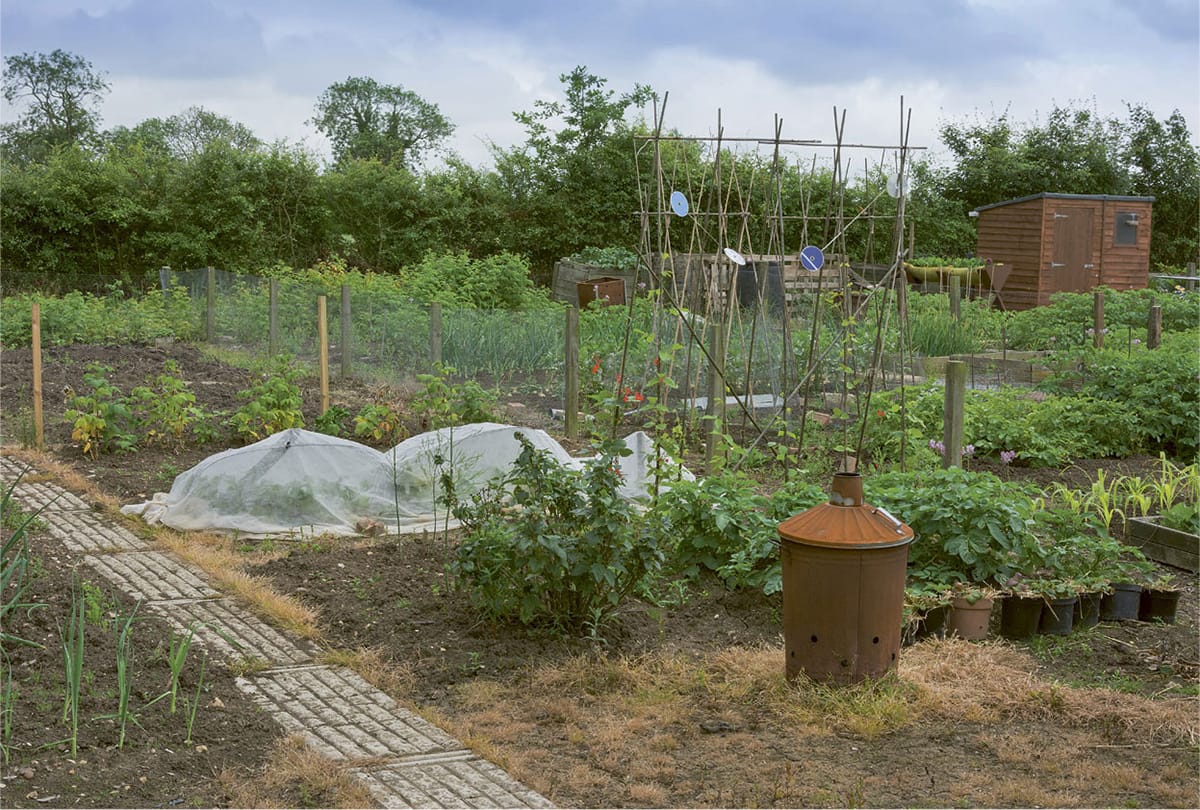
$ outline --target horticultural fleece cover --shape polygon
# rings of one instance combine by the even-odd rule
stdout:
[[[566,468],[581,469],[585,460],[574,458],[545,431],[496,423],[478,423],[419,434],[383,453],[353,441],[299,429],[288,429],[251,445],[216,453],[176,478],[169,493],[156,493],[150,501],[122,507],[122,513],[140,515],[149,524],[161,523],[174,529],[236,532],[246,536],[290,534],[360,534],[364,521],[378,521],[388,533],[411,533],[457,525],[440,504],[435,507],[442,471],[452,470],[461,498],[508,471],[522,449],[514,434],[519,432],[538,449],[546,451]],[[619,459],[623,475],[622,496],[635,499],[646,496],[656,449],[648,435],[638,431],[624,440],[633,453]]]

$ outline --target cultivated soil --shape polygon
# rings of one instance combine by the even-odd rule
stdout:
[[[691,583],[660,606],[633,602],[610,624],[571,635],[483,621],[447,571],[458,538],[452,534],[356,540],[239,541],[247,571],[316,610],[327,647],[373,650],[397,699],[419,710],[560,806],[1200,806],[1197,754],[1200,663],[1196,577],[1179,571],[1186,584],[1175,625],[1113,622],[1065,637],[1040,636],[1028,643],[927,640],[904,647],[898,671],[877,683],[841,691],[784,682],[779,596],[724,591],[714,580]],[[114,633],[102,624],[134,608],[102,587],[101,614],[88,630],[78,756],[63,744],[63,664],[57,627],[67,620],[74,560],[45,530],[32,532],[34,574],[30,601],[43,604],[4,629],[43,644],[45,649],[6,645],[18,690],[12,717],[11,753],[0,774],[5,806],[230,806],[245,800],[228,788],[232,780],[257,778],[280,731],[238,694],[230,671],[209,661],[189,746],[182,714],[170,715],[164,699],[145,707],[169,683],[167,626],[147,617],[134,627],[134,706],[140,717],[118,749],[114,719]],[[175,476],[224,446],[141,446],[134,454],[84,457],[63,418],[65,390],[84,391],[83,372],[90,361],[113,367],[109,379],[124,393],[151,382],[173,358],[205,410],[230,413],[243,402],[236,395],[256,381],[253,373],[215,361],[191,345],[50,348],[43,352],[47,455],[124,505],[168,489]],[[0,353],[0,435],[14,453],[31,438],[31,353],[9,349]],[[1086,487],[1096,471],[1146,474],[1156,458],[1083,461],[1064,471],[994,467],[1003,476]],[[548,417],[551,396],[501,395],[502,419],[562,433]],[[354,413],[365,403],[404,395],[364,385],[334,383],[333,401]],[[275,801],[291,806],[333,806],[339,797],[295,786]],[[192,651],[179,690],[196,689],[201,655]],[[305,414],[311,419],[320,409],[315,383],[305,386]],[[421,428],[419,414],[409,414],[413,433]]]

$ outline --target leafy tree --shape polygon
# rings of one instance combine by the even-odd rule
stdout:
[[[906,208],[906,218],[914,224],[915,241],[922,253],[929,255],[961,257],[973,253],[976,243],[976,236],[974,226],[968,216],[967,206],[960,200],[947,197],[944,191],[946,184],[946,171],[925,158],[912,162],[911,197]]]
[[[647,103],[653,95],[649,87],[637,84],[631,92],[619,94],[605,88],[606,80],[590,73],[582,65],[561,76],[565,101],[538,100],[531,111],[514,113],[514,118],[527,129],[526,144],[509,150],[492,147],[500,182],[512,203],[508,230],[503,239],[508,250],[529,257],[537,278],[546,281],[554,261],[589,245],[636,245],[637,239],[636,218],[631,215],[637,208],[633,154],[633,131],[624,118],[629,109]],[[557,131],[551,127],[560,121]]]
[[[1008,199],[1044,192],[1089,194],[1122,194],[1128,188],[1128,179],[1121,156],[1121,123],[1113,118],[1105,119],[1087,108],[1055,107],[1048,114],[1044,123],[1015,127],[1005,114],[989,122],[970,124],[945,123],[940,130],[941,137],[954,159],[954,168],[947,174],[945,196],[962,201],[968,209]]]
[[[451,155],[440,169],[422,174],[422,197],[425,202],[424,223],[429,232],[438,235],[443,250],[463,250],[472,257],[479,258],[500,253],[504,248],[502,238],[508,218],[510,204],[497,171],[472,166]]]
[[[1055,106],[1049,113],[1044,124],[1029,126],[1023,131],[1018,151],[1035,175],[1024,179],[1028,188],[1041,183],[1037,191],[1067,191],[1082,194],[1102,194],[1123,193],[1128,187],[1128,178],[1121,156],[1122,124],[1116,118],[1103,118],[1088,109]]]
[[[1125,156],[1131,176],[1131,190],[1133,194],[1155,196],[1151,242],[1151,256],[1156,263],[1180,267],[1191,261],[1195,261],[1200,250],[1200,205],[1197,200],[1200,189],[1200,151],[1192,143],[1186,121],[1178,109],[1163,121],[1158,121],[1149,110],[1141,105],[1130,105],[1126,136]]]
[[[340,164],[356,159],[376,159],[384,163],[415,167],[425,152],[436,149],[453,131],[453,126],[440,112],[437,106],[399,85],[383,85],[370,78],[352,77],[330,86],[318,99],[315,118],[310,122],[330,140],[336,162]]]
[[[251,151],[261,148],[263,144],[248,127],[200,107],[191,107],[182,113],[165,119],[155,118],[146,119],[132,128],[118,127],[108,134],[109,141],[121,147],[127,147],[133,143],[139,143],[148,148],[161,150],[182,161],[196,157],[211,143],[222,143],[236,150]]]
[[[26,160],[37,159],[57,147],[87,144],[95,135],[99,118],[96,108],[110,85],[94,71],[91,63],[79,56],[55,49],[51,54],[22,54],[6,57],[3,81],[3,97],[10,105],[27,101],[26,109],[16,121],[4,124],[0,132],[7,157]]]
[[[1042,192],[1154,196],[1155,200],[1151,263],[1178,265],[1194,260],[1200,241],[1200,207],[1196,204],[1200,184],[1200,160],[1183,116],[1177,111],[1161,122],[1142,105],[1129,105],[1129,120],[1101,116],[1083,107],[1054,107],[1042,123],[1015,125],[1005,113],[989,121],[965,123],[948,122],[939,131],[952,159],[948,168],[925,167],[923,179],[929,183],[929,191],[949,201],[960,202],[966,210],[991,203]]]
[[[321,192],[330,213],[331,233],[338,234],[343,245],[343,255],[354,265],[377,272],[398,272],[404,265],[418,262],[427,249],[436,249],[439,245],[425,230],[425,213],[420,180],[404,166],[387,164],[374,159],[345,161],[338,171],[325,174],[320,180]]]
[[[93,154],[73,145],[54,150],[44,162],[9,168],[5,174],[3,202],[4,229],[0,229],[0,240],[5,260],[5,275],[16,274],[16,279],[6,278],[6,287],[14,280],[22,284],[40,282],[44,288],[97,288],[99,279],[139,282],[147,269],[138,253],[138,240],[152,225],[141,195],[129,193],[133,175],[130,164],[114,156]]]

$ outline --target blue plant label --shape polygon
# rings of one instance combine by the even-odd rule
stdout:
[[[821,269],[824,263],[824,256],[821,249],[813,245],[809,245],[802,249],[800,253],[800,261],[802,266],[809,271],[815,272]]]
[[[680,217],[686,217],[689,211],[689,203],[686,196],[680,191],[676,190],[671,193],[670,200],[671,207],[675,214]]]

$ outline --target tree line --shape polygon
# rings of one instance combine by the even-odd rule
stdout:
[[[110,86],[85,58],[60,51],[6,57],[3,90],[6,101],[23,107],[21,116],[0,126],[0,238],[5,288],[90,289],[118,282],[132,288],[151,283],[161,265],[180,269],[210,266],[257,275],[337,258],[358,269],[401,274],[431,253],[482,257],[507,252],[525,258],[535,281],[547,284],[554,261],[589,247],[637,248],[640,240],[638,170],[649,184],[649,167],[634,160],[634,137],[649,132],[639,112],[656,96],[646,85],[618,93],[582,65],[561,76],[562,97],[513,114],[525,131],[525,142],[512,147],[491,146],[492,166],[473,166],[444,148],[455,127],[434,104],[403,88],[358,76],[333,84],[315,101],[312,125],[329,138],[333,157],[327,164],[295,143],[265,143],[244,125],[199,107],[125,127],[102,129],[98,110]],[[915,222],[919,251],[939,255],[967,255],[975,244],[970,208],[1042,191],[1150,195],[1156,198],[1151,261],[1176,267],[1195,260],[1200,239],[1200,160],[1180,112],[1159,121],[1144,105],[1129,105],[1127,118],[1104,117],[1081,106],[1054,107],[1044,120],[1019,125],[1004,114],[988,120],[943,123],[939,133],[951,159],[915,161],[907,216]],[[831,169],[783,172],[774,184],[758,183],[734,203],[765,229],[773,208],[768,195],[776,188],[786,212],[803,207],[828,237],[836,178]],[[716,158],[730,172],[770,172],[769,158],[754,153],[713,155],[703,143],[669,140],[662,147],[671,163],[697,176],[674,179],[680,187],[698,188]],[[841,195],[848,211],[879,199],[880,169],[849,181]],[[858,230],[844,247],[853,257],[888,248]],[[796,251],[811,234],[792,231],[783,249]],[[895,203],[885,196],[875,211],[886,215]],[[715,207],[716,200],[696,199],[693,208]],[[435,153],[442,159],[430,169],[422,161]]]

